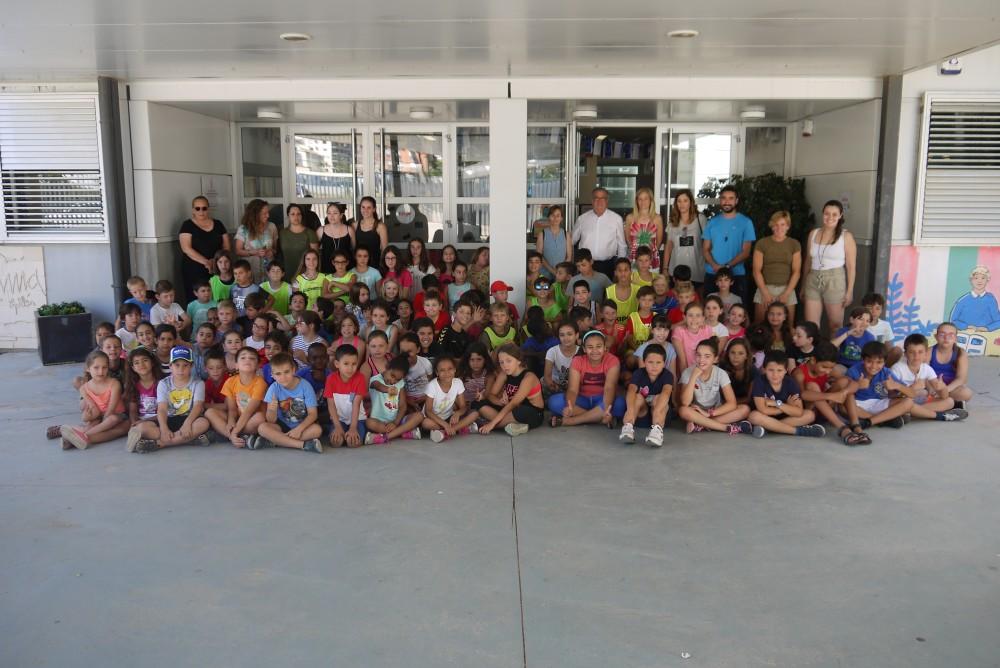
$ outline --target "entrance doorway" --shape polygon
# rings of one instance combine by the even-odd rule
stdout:
[[[594,188],[600,186],[609,192],[609,208],[624,217],[632,211],[637,190],[644,186],[655,192],[656,128],[652,127],[588,127],[579,129],[577,166],[578,184],[575,205],[577,217],[592,207],[591,193]]]

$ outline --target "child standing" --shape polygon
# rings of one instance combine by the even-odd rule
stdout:
[[[166,324],[174,326],[178,332],[186,331],[191,324],[191,320],[181,306],[175,302],[175,292],[172,283],[166,280],[159,280],[155,287],[157,303],[151,307],[150,322],[155,326]]]
[[[526,298],[530,297],[534,295],[533,286],[536,279],[542,276],[543,259],[540,253],[533,251],[529,251],[527,257],[526,293]]]
[[[686,309],[689,304],[698,303],[694,289],[690,284],[683,284],[676,287],[676,307],[672,309],[668,312],[668,317],[672,325],[683,322],[685,318]]]
[[[259,360],[256,349],[248,347],[242,347],[237,354],[238,373],[224,381],[221,393],[225,399],[224,405],[206,408],[205,416],[216,433],[238,448],[244,447],[251,436],[257,433],[257,429],[265,416],[260,409],[267,390],[267,385],[264,380],[257,372]]]
[[[607,351],[604,334],[597,330],[592,330],[583,335],[583,354],[575,356],[571,364],[567,392],[552,395],[549,399],[548,406],[553,415],[550,422],[551,426],[597,423],[613,428],[615,419],[623,416],[626,410],[624,398],[615,396],[620,370],[619,359]]]
[[[366,285],[370,292],[375,292],[378,284],[382,279],[382,274],[377,268],[370,266],[370,252],[368,248],[364,247],[360,247],[355,250],[355,266],[353,270],[356,282]]]
[[[148,321],[141,321],[136,328],[136,338],[140,347],[146,348],[148,350],[155,353],[157,348],[155,329]]]
[[[217,308],[218,302],[212,299],[212,294],[211,287],[207,281],[197,281],[193,287],[195,300],[188,303],[186,311],[190,321],[192,329],[196,330],[200,325],[207,321],[208,310],[212,308]]]
[[[651,286],[653,281],[658,274],[651,269],[652,265],[652,250],[647,246],[639,246],[636,252],[636,269],[631,272],[631,282],[638,287]]]
[[[230,289],[229,299],[233,302],[237,317],[246,316],[245,301],[247,296],[260,292],[259,286],[253,282],[253,275],[250,263],[246,259],[242,259],[234,263],[233,267],[234,275],[234,282]]]
[[[570,284],[571,277],[575,270],[574,266],[568,262],[561,262],[556,265],[554,282],[552,286],[554,299],[559,305],[560,311],[565,312],[568,310],[571,299],[571,292],[572,288]]]
[[[948,422],[965,419],[968,415],[967,410],[954,408],[954,401],[949,395],[945,384],[939,379],[937,374],[925,361],[929,354],[927,338],[918,333],[907,336],[904,342],[904,351],[905,359],[896,363],[891,370],[906,387],[899,392],[914,401],[910,410],[911,416]]]
[[[551,280],[544,276],[539,276],[532,285],[534,296],[529,296],[526,302],[527,309],[533,306],[537,306],[541,308],[544,314],[545,321],[551,324],[556,322],[559,318],[561,314],[561,309],[552,294]]]
[[[129,424],[125,417],[125,408],[122,398],[122,388],[120,382],[109,375],[109,359],[107,354],[102,351],[93,351],[86,356],[85,365],[87,379],[80,387],[81,424],[77,426],[64,425],[60,428],[64,449],[69,449],[67,444],[82,450],[93,444],[109,441],[124,435],[129,430]]]
[[[752,394],[755,409],[749,414],[749,420],[754,426],[752,434],[758,438],[763,438],[768,431],[783,434],[812,437],[821,437],[825,435],[825,430],[822,425],[815,424],[815,413],[803,406],[800,387],[796,380],[787,373],[787,355],[782,351],[771,350],[765,357],[763,372],[753,383]]]
[[[368,395],[366,378],[358,370],[360,357],[357,348],[348,344],[341,344],[335,349],[334,370],[328,377],[323,395],[327,400],[331,423],[330,444],[334,447],[348,446],[354,448],[364,444],[366,434],[365,423],[366,417],[363,401]]]
[[[322,434],[322,429],[317,423],[318,415],[316,395],[311,385],[298,376],[294,359],[286,353],[280,353],[271,358],[271,371],[274,381],[265,394],[266,413],[265,419],[258,427],[258,435],[248,438],[245,445],[250,449],[259,449],[277,446],[304,450],[319,453],[323,451],[319,438]]]
[[[669,285],[669,281],[666,275],[660,274],[656,274],[653,279],[651,285],[654,291],[654,296],[653,310],[656,315],[667,315],[673,309],[677,307],[677,301],[675,295],[670,292]]]
[[[967,387],[968,377],[968,357],[967,352],[956,346],[958,329],[952,322],[944,322],[938,326],[935,336],[936,343],[931,349],[929,357],[929,364],[946,386],[950,397],[955,400],[955,408],[966,409],[966,404],[973,396],[971,388]]]
[[[142,319],[149,320],[151,313],[151,309],[155,302],[148,297],[148,287],[146,282],[141,276],[132,276],[127,279],[126,285],[131,297],[123,302],[123,304],[133,304],[139,307],[142,313]]]
[[[472,288],[472,284],[468,282],[468,268],[465,262],[461,260],[455,260],[453,270],[453,281],[447,285],[447,291],[450,308],[454,308],[462,296]]]
[[[573,285],[572,300],[567,310],[572,310],[576,308],[586,309],[590,314],[593,322],[598,320],[598,306],[592,299],[589,283],[585,280],[580,280],[574,281]]]
[[[322,288],[322,296],[328,299],[338,300],[348,304],[350,296],[350,288],[355,284],[355,276],[349,269],[350,260],[346,252],[338,251],[334,253],[333,264],[334,272],[326,276]],[[304,265],[306,272],[309,268]]]
[[[718,296],[722,301],[724,305],[728,308],[736,304],[742,304],[742,297],[731,292],[733,281],[733,277],[732,270],[727,267],[721,267],[716,273],[716,285],[717,291],[708,296]]]
[[[365,444],[384,444],[395,438],[420,440],[421,435],[419,426],[424,416],[418,412],[407,413],[405,378],[409,370],[409,365],[405,356],[398,356],[390,361],[382,373],[374,375],[369,382],[369,394],[371,398],[371,415],[366,419],[367,434],[365,440]]]
[[[674,380],[673,376],[666,366],[667,362],[666,350],[659,343],[651,343],[645,346],[642,360],[644,366],[632,374],[628,386],[626,401],[626,408],[619,440],[630,444],[635,442],[635,427],[640,419],[645,418],[645,424],[651,424],[650,431],[645,442],[652,447],[663,447],[663,433],[668,415]]]
[[[427,384],[425,398],[423,428],[430,430],[430,437],[433,442],[439,443],[450,437],[462,434],[476,433],[478,429],[475,422],[479,415],[475,410],[469,411],[464,398],[464,386],[461,380],[456,378],[457,367],[453,358],[447,355],[442,355],[435,362],[434,370],[436,377]]]
[[[188,444],[207,446],[209,441],[205,434],[211,424],[203,417],[204,385],[202,381],[192,377],[192,355],[188,347],[176,346],[170,350],[170,373],[157,384],[157,422],[141,421],[128,433],[127,450],[131,452],[146,453],[167,447]]]
[[[625,327],[618,321],[618,313],[616,304],[611,300],[606,300],[602,303],[600,312],[601,318],[601,322],[595,327],[606,337],[606,345],[608,352],[614,355],[623,350],[625,335]]]
[[[592,254],[590,250],[586,248],[581,248],[576,251],[574,259],[578,273],[569,282],[575,286],[578,280],[585,280],[588,284],[592,298],[596,299],[603,296],[611,283],[610,279],[603,273],[594,271]]]
[[[213,270],[209,280],[212,292],[212,299],[217,302],[230,299],[231,289],[235,279],[233,272],[232,259],[226,250],[218,250],[213,257]]]
[[[683,324],[675,327],[672,333],[672,340],[678,356],[678,369],[685,370],[694,364],[696,348],[700,342],[714,336],[712,328],[704,323],[704,308],[698,303],[688,303],[685,309],[685,319]],[[718,341],[715,347],[718,351]]]
[[[511,322],[516,328],[516,323],[520,320],[519,316],[519,312],[516,305],[508,302],[509,292],[514,289],[503,281],[497,280],[492,283],[490,287],[490,292],[495,302],[503,305],[507,308],[510,315]]]
[[[913,400],[903,396],[890,398],[889,393],[906,387],[885,364],[885,347],[880,343],[871,339],[861,350],[861,360],[848,369],[846,376],[851,382],[847,389],[854,392],[861,426],[865,429],[874,425],[882,425],[900,429],[905,423],[903,415],[911,411],[913,404]]]
[[[284,270],[281,264],[273,261],[269,266],[267,272],[267,279],[260,284],[260,290],[268,295],[264,308],[265,311],[274,312],[283,318],[288,315],[292,290],[291,285],[284,280]]]
[[[500,369],[488,393],[486,401],[480,404],[478,409],[479,413],[487,422],[479,428],[479,433],[488,434],[495,428],[502,426],[507,434],[513,437],[525,434],[531,429],[539,427],[544,421],[544,412],[545,404],[542,394],[542,388],[537,376],[526,368],[521,351],[513,344],[505,344],[497,350]]]
[[[712,337],[697,343],[693,359],[693,364],[682,373],[680,383],[679,415],[687,424],[686,433],[702,432],[706,429],[736,435],[753,433],[753,425],[746,419],[750,411],[748,406],[737,403],[728,374],[716,365],[718,354],[717,340]]]
[[[871,320],[871,313],[863,307],[857,307],[850,312],[850,327],[841,327],[831,341],[834,345],[838,346],[840,351],[839,364],[843,366],[842,373],[862,360],[862,350],[865,345],[871,342],[876,342],[874,336],[867,330]]]
[[[303,254],[300,266],[296,270],[295,278],[292,283],[292,290],[306,295],[306,309],[316,309],[316,302],[319,297],[335,298],[346,294],[346,290],[339,287],[330,287],[331,277],[320,270],[320,256],[317,251],[310,249]],[[333,262],[342,276],[346,274],[348,259],[345,251],[336,251]]]

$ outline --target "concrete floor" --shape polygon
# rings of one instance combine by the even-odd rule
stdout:
[[[873,447],[849,449],[834,441],[770,436],[763,440],[669,432],[666,448],[624,447],[603,427],[542,429],[514,441],[504,435],[468,438],[436,446],[428,441],[324,453],[185,448],[143,456],[126,454],[122,441],[66,453],[42,436],[45,425],[73,418],[72,367],[40,367],[34,354],[1,355],[0,448],[0,666],[477,666],[887,666],[1000,666],[1000,418],[1000,360],[976,360],[972,380],[980,394],[966,424],[914,424],[900,431],[873,430]]]

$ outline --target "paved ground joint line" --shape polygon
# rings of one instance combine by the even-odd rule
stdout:
[[[516,477],[516,464],[514,450],[514,440],[512,436],[510,439],[511,449],[512,473],[512,519],[514,534],[518,585],[520,616],[520,620],[522,639],[522,665],[527,668],[525,627],[524,616],[524,603],[520,558],[517,516]]]

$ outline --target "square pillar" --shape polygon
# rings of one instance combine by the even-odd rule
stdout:
[[[514,288],[509,300],[516,304],[520,312],[524,314],[527,239],[526,230],[527,202],[527,99],[490,99],[489,117],[490,167],[490,195],[489,199],[490,229],[490,281],[503,280]]]

